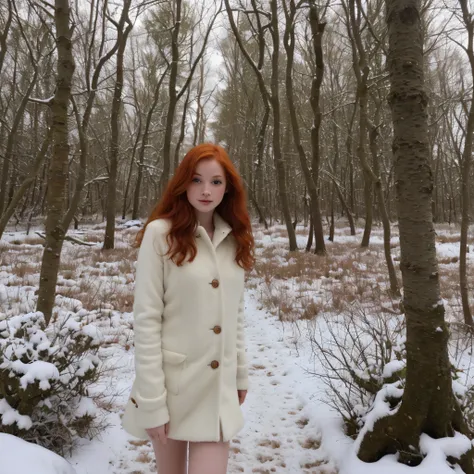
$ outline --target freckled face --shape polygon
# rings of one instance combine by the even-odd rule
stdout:
[[[221,202],[224,196],[226,189],[226,179],[223,167],[215,159],[206,159],[199,162],[197,166],[192,180],[187,189],[187,199],[197,212],[204,213],[212,212]]]

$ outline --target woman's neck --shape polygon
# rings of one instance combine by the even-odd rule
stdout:
[[[208,233],[208,234],[212,234],[214,231],[213,214],[215,213],[211,212],[207,212],[209,213],[197,213],[197,218],[199,222],[199,225],[203,227]]]

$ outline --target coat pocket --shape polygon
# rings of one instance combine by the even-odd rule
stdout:
[[[163,370],[165,378],[165,385],[168,393],[175,395],[179,395],[180,383],[182,373],[187,355],[163,349],[162,348]]]

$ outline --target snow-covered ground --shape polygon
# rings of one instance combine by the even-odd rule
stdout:
[[[231,443],[229,473],[380,474],[448,474],[454,471],[445,463],[446,455],[454,454],[470,442],[461,437],[449,440],[422,439],[422,449],[428,454],[420,466],[410,468],[397,464],[394,456],[388,456],[377,463],[368,465],[357,459],[353,440],[344,435],[341,417],[324,403],[326,387],[319,378],[310,374],[321,372],[320,362],[314,356],[309,336],[315,327],[311,319],[311,311],[318,316],[329,316],[338,310],[341,301],[363,301],[376,290],[382,294],[387,285],[380,230],[375,230],[370,249],[358,249],[361,233],[352,238],[346,228],[338,228],[335,243],[328,243],[329,257],[323,259],[309,255],[287,255],[284,227],[276,226],[267,231],[256,227],[257,256],[260,264],[248,277],[246,296],[246,329],[250,379],[249,393],[243,408],[247,423],[244,429]],[[71,234],[84,240],[97,243],[92,247],[81,247],[66,241],[57,303],[60,314],[87,310],[87,322],[98,325],[105,341],[98,354],[108,372],[99,389],[111,398],[100,410],[108,425],[99,438],[81,441],[68,461],[77,474],[151,474],[156,472],[151,444],[131,438],[120,428],[120,419],[133,377],[133,360],[131,299],[135,253],[129,246],[136,231],[125,226],[117,233],[118,249],[103,255],[100,250],[103,225],[98,225]],[[42,247],[38,238],[25,237],[24,232],[9,232],[0,243],[0,311],[9,315],[33,311]],[[441,277],[450,320],[459,320],[458,301],[452,280],[457,270],[458,245],[455,231],[439,228],[438,254],[441,262]],[[4,472],[2,464],[1,474],[28,474],[32,471],[17,465],[17,469]],[[298,246],[303,249],[306,242],[305,230],[298,227]],[[398,236],[392,238],[394,258],[398,258]],[[395,310],[397,302],[387,299],[383,304]],[[0,438],[0,460],[7,447]],[[24,444],[9,449],[10,456],[16,449],[26,451]],[[471,251],[468,264],[472,270],[474,255]],[[51,474],[68,473],[51,468]],[[318,329],[324,330],[323,318]],[[462,473],[456,466],[454,472]]]

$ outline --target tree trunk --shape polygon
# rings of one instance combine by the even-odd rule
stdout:
[[[50,144],[52,133],[51,127],[48,131],[41,148],[38,153],[30,171],[19,187],[17,188],[9,205],[5,211],[1,216],[0,221],[0,239],[1,239],[9,220],[15,211],[16,207],[27,191],[32,183],[34,182],[38,174],[43,163]]]
[[[53,150],[48,177],[46,232],[46,241],[42,259],[38,300],[36,309],[44,314],[46,324],[48,324],[52,316],[55,298],[55,293],[61,253],[66,229],[62,225],[62,217],[64,213],[68,174],[68,157],[69,153],[68,130],[68,105],[71,95],[72,79],[75,67],[72,51],[69,0],[55,0],[55,9],[54,16],[56,32],[57,54],[57,66],[56,89],[52,104]]]
[[[171,145],[175,112],[177,101],[177,91],[176,91],[178,72],[179,50],[178,44],[180,25],[181,27],[181,14],[182,0],[175,0],[174,4],[176,9],[175,16],[175,22],[171,34],[171,61],[168,94],[169,98],[165,129],[163,149],[163,169],[159,184],[159,195],[161,195],[165,185],[168,181],[170,176],[171,160]]]
[[[389,217],[386,209],[382,186],[382,181],[381,181],[376,142],[378,134],[378,128],[375,126],[371,126],[369,143],[373,160],[374,174],[376,178],[375,185],[375,191],[378,202],[378,207],[383,226],[383,231],[384,253],[389,276],[390,288],[390,293],[394,296],[399,296],[400,294],[397,277],[391,253],[391,226]]]
[[[93,74],[91,82],[89,77],[90,61],[90,51],[87,59],[86,76],[86,80],[88,87],[88,95],[84,113],[81,120],[73,99],[80,143],[80,155],[78,171],[78,175],[75,184],[75,189],[62,223],[66,233],[76,213],[80,203],[86,179],[86,172],[88,160],[89,149],[88,130],[93,107],[99,85],[100,74],[107,61],[117,52],[119,45],[119,31],[120,27],[125,21],[124,14],[123,10],[118,24],[109,18],[117,28],[117,39],[111,49],[102,55],[106,40],[105,29],[103,29],[99,51],[101,55]],[[107,6],[107,0],[103,4],[104,15],[106,14]],[[90,48],[92,49],[92,38]],[[94,24],[97,20],[95,17]]]
[[[312,81],[310,101],[313,114],[313,125],[311,129],[312,169],[313,180],[316,188],[316,199],[313,205],[315,208],[314,216],[315,248],[315,253],[321,255],[325,255],[326,251],[320,207],[320,203],[318,190],[320,165],[321,160],[320,135],[322,116],[320,105],[321,88],[324,72],[324,63],[322,43],[322,38],[326,24],[319,21],[319,14],[318,9],[313,0],[310,1],[309,19],[312,35],[312,43],[315,59],[316,69]]]
[[[110,147],[109,170],[107,197],[106,226],[103,249],[114,249],[115,226],[116,210],[117,205],[116,200],[117,174],[119,146],[119,139],[120,129],[119,118],[122,105],[122,95],[124,75],[123,69],[124,55],[128,36],[133,26],[128,17],[128,12],[130,8],[131,0],[125,0],[123,8],[121,21],[118,27],[118,43],[116,71],[116,77],[111,114],[111,132]],[[124,32],[124,24],[126,21],[127,25]]]
[[[319,206],[319,197],[315,177],[317,180],[317,174],[311,172],[301,140],[299,127],[294,98],[293,72],[295,37],[294,31],[295,27],[294,21],[295,21],[296,8],[294,0],[290,0],[289,11],[284,3],[285,9],[286,22],[284,36],[284,44],[287,55],[285,89],[294,141],[310,198],[310,210],[316,238],[316,248],[315,253],[322,255],[326,254],[324,239],[324,235],[322,235],[322,243],[320,234],[323,230]],[[315,222],[320,224],[314,226]]]
[[[175,171],[179,165],[180,159],[181,147],[185,137],[186,127],[186,120],[189,103],[191,88],[190,86],[187,91],[185,101],[183,107],[180,129],[180,133],[175,147],[173,167]],[[201,80],[204,80],[203,76]]]
[[[262,71],[265,47],[265,32],[263,26],[260,21],[259,13],[255,1],[252,0],[252,5],[257,18],[257,28],[259,51],[259,64],[255,64],[252,58],[246,48],[235,22],[229,0],[224,0],[226,9],[231,27],[241,51],[248,63],[255,73],[265,109],[264,121],[261,126],[257,148],[261,146],[262,153],[264,149],[264,133],[266,128],[267,110],[268,105],[271,104],[273,112],[273,122],[274,126],[273,133],[272,149],[277,176],[279,197],[289,238],[290,251],[297,249],[296,238],[296,234],[292,225],[286,185],[286,175],[285,164],[282,157],[280,137],[281,121],[280,115],[279,88],[279,77],[278,73],[279,59],[279,38],[277,8],[275,0],[270,1],[271,9],[271,33],[273,41],[272,64],[271,93],[268,91]],[[260,179],[260,171],[263,175],[263,169],[260,169],[260,163],[257,167],[256,180]]]
[[[469,187],[470,183],[470,175],[473,147],[474,121],[474,91],[471,90],[471,97],[468,114],[467,125],[465,129],[465,138],[464,149],[462,154],[461,171],[461,204],[462,202],[461,217],[460,254],[460,264],[459,268],[460,276],[460,288],[463,312],[465,324],[474,328],[474,323],[469,303],[469,291],[467,273],[467,246],[469,223],[470,191]],[[465,50],[469,59],[471,71],[471,78],[474,79],[474,23],[466,0],[459,0],[463,15],[464,24],[468,34],[468,44]]]
[[[20,125],[23,119],[24,113],[29,100],[30,95],[34,87],[35,87],[38,75],[38,69],[36,65],[34,67],[35,71],[33,77],[24,94],[19,106],[16,111],[10,131],[8,135],[5,153],[4,156],[2,173],[0,183],[0,216],[8,205],[8,201],[6,200],[8,179],[10,171],[10,165],[13,159],[15,143]]]
[[[154,112],[159,100],[161,86],[168,70],[168,66],[158,81],[154,91],[154,95],[153,100],[147,115],[143,134],[141,146],[139,151],[138,166],[136,185],[135,185],[133,201],[132,218],[134,220],[138,218],[140,206],[140,197],[143,174],[143,170],[145,162],[145,153],[148,142],[149,132]]]
[[[281,120],[279,90],[279,44],[280,38],[279,34],[277,0],[270,0],[271,12],[271,32],[273,49],[271,60],[272,65],[271,80],[271,88],[270,103],[272,104],[273,116],[273,131],[272,142],[278,186],[280,202],[289,240],[289,250],[293,251],[297,250],[296,234],[292,225],[291,216],[288,199],[286,165],[282,156],[281,143]]]
[[[466,433],[466,428],[452,390],[451,366],[447,349],[448,331],[444,318],[444,307],[440,299],[439,278],[431,204],[433,184],[429,160],[427,113],[427,96],[424,90],[423,67],[423,43],[421,25],[421,0],[386,0],[389,43],[388,65],[391,84],[389,99],[394,129],[393,154],[397,196],[397,211],[399,223],[402,279],[404,288],[403,301],[407,324],[406,350],[407,354],[406,382],[401,403],[396,413],[379,419],[362,440],[358,455],[361,460],[368,462],[376,461],[386,454],[399,451],[400,461],[410,465],[420,464],[419,445],[420,434],[425,433],[434,438],[452,436],[455,429]],[[464,458],[462,464],[465,472],[472,473],[472,460]]]
[[[130,163],[127,175],[127,179],[123,199],[122,215],[122,219],[126,218],[127,211],[129,207],[128,200],[130,189],[132,179],[133,167],[135,160],[136,153],[138,145],[141,135],[141,131],[142,123],[141,114],[139,111],[138,116],[139,124],[135,134],[135,138],[132,152],[130,158]],[[134,135],[131,132],[130,135]]]

